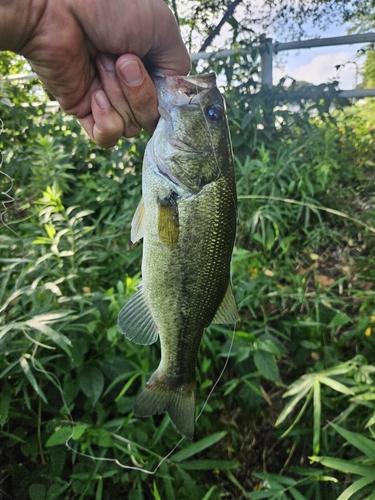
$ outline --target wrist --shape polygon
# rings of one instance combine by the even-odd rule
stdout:
[[[48,0],[0,0],[0,50],[9,50],[18,53],[22,53],[22,47],[26,44],[43,13]]]

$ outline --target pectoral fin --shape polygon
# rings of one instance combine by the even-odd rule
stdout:
[[[226,293],[222,302],[219,307],[218,311],[217,311],[212,323],[217,324],[232,324],[238,322],[239,318],[237,307],[235,300],[231,283],[229,283]]]
[[[145,227],[145,212],[143,198],[139,204],[134,214],[131,226],[131,241],[134,243],[138,241],[144,237]]]
[[[137,344],[144,345],[149,345],[155,342],[158,338],[158,332],[145,299],[141,282],[137,288],[137,292],[133,295],[121,310],[118,317],[118,327],[121,333],[125,335],[125,337]]]
[[[159,210],[158,219],[158,231],[160,240],[172,248],[177,244],[179,235],[179,217],[177,200],[178,194],[172,191],[168,196],[162,199],[158,198],[158,206]]]

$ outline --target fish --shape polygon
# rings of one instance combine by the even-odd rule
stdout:
[[[231,259],[236,235],[237,219],[237,202],[233,155],[224,100],[217,86],[215,73],[190,76],[166,76],[153,78],[158,95],[160,120],[146,147],[142,170],[142,198],[134,214],[131,230],[131,239],[133,244],[143,238],[142,279],[136,291],[118,314],[118,327],[127,339],[142,345],[151,345],[160,337],[161,353],[160,364],[136,399],[133,410],[136,417],[146,417],[167,411],[178,432],[190,440],[194,439],[196,404],[196,367],[199,348],[204,331],[211,323],[224,324],[235,324],[239,318],[231,282]]]

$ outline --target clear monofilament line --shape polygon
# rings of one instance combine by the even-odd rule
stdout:
[[[151,475],[155,474],[162,464],[171,457],[176,450],[185,439],[186,438],[181,438],[177,443],[159,462],[156,467],[152,470],[145,469],[141,467],[128,465],[121,463],[118,459],[114,458],[99,457],[78,451],[68,444],[73,437],[76,424],[66,402],[63,389],[59,379],[54,373],[37,367],[35,363],[35,355],[39,347],[36,345],[33,351],[31,359],[33,368],[38,372],[51,377],[55,380],[56,384],[61,396],[64,408],[68,416],[70,423],[73,428],[65,443],[66,447],[75,454],[97,461],[113,462],[121,468],[145,473]],[[203,413],[206,406],[211,396],[221,379],[225,371],[228,364],[234,341],[236,327],[234,326],[228,353],[223,367],[217,379],[211,389],[203,405],[201,410],[196,418],[196,423]],[[133,444],[138,445],[120,436],[113,434],[113,438],[121,440],[129,444]]]

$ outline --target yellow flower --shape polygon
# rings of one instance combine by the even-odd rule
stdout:
[[[371,335],[372,331],[371,332],[371,327],[368,327],[365,331],[365,336],[368,337]]]

